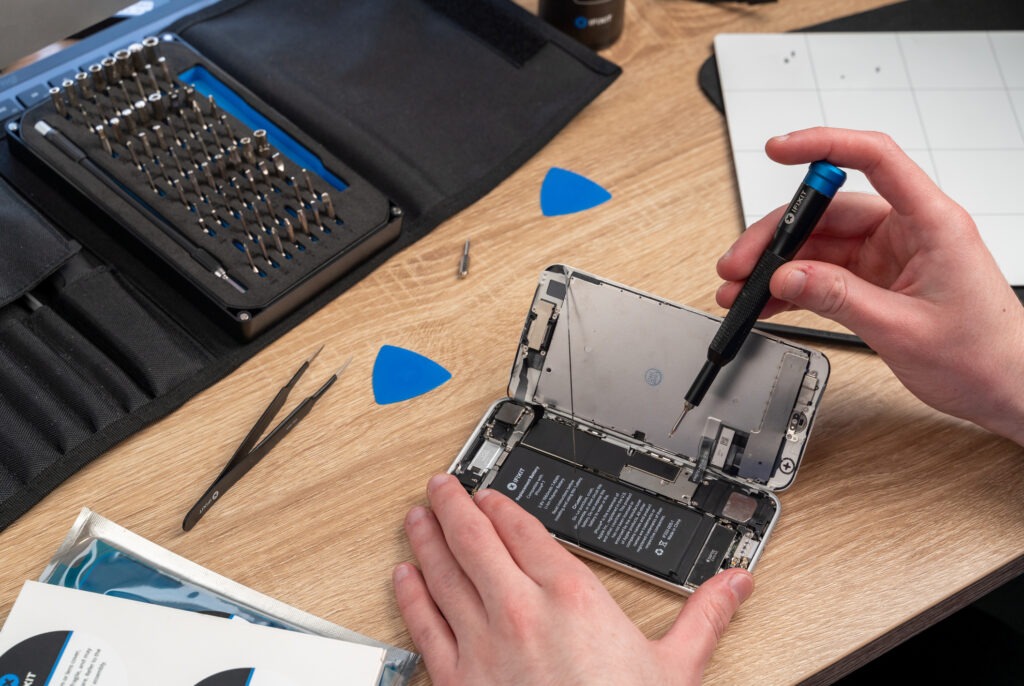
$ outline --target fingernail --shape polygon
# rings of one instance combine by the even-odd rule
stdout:
[[[731,256],[733,252],[733,247],[731,247],[719,258],[718,263],[719,263],[723,262]]]
[[[805,286],[807,279],[807,275],[802,269],[793,269],[786,277],[783,282],[780,293],[781,298],[787,300],[793,300],[800,296]]]
[[[782,135],[776,136],[769,140],[773,141],[780,142],[786,141],[789,137],[791,135],[787,133]]]
[[[423,520],[427,512],[426,508],[419,506],[411,508],[407,515],[406,520],[408,525],[413,525]]]
[[[444,483],[449,479],[449,474],[438,474],[430,478],[428,485],[428,492],[432,493],[434,490]]]
[[[749,572],[743,571],[731,572],[728,582],[732,590],[742,604],[753,592],[753,577]]]
[[[410,571],[408,563],[403,563],[396,566],[393,571],[393,581],[396,585],[401,582],[410,575]]]

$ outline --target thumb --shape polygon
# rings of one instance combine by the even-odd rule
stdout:
[[[842,324],[868,341],[892,329],[894,317],[913,314],[906,311],[906,299],[898,294],[870,283],[841,267],[830,263],[807,261],[794,261],[780,266],[771,279],[770,288],[772,296]]]
[[[673,625],[660,641],[670,654],[684,658],[690,665],[699,665],[701,669],[706,665],[736,610],[752,593],[754,584],[752,575],[744,569],[732,569],[720,573],[703,583],[693,595],[688,599]]]

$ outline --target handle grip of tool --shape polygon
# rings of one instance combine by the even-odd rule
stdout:
[[[734,358],[770,297],[769,283],[776,270],[789,260],[771,252],[764,252],[728,313],[709,347],[707,358],[720,366],[727,364]]]

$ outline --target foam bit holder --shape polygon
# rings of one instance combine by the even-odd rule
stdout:
[[[453,376],[450,372],[434,361],[416,352],[394,346],[386,345],[379,350],[374,364],[372,380],[375,401],[381,405],[389,404],[405,401],[426,393],[442,385]]]
[[[553,167],[547,173],[541,187],[540,198],[541,209],[544,216],[555,216],[575,213],[591,209],[611,199],[611,193],[595,182],[581,175],[561,168]]]

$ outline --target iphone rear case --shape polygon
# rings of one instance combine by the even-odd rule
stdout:
[[[734,361],[723,369],[700,406],[691,409],[674,435],[670,435],[689,387],[706,358],[707,347],[722,320],[563,265],[553,265],[542,273],[516,352],[506,398],[492,405],[449,469],[471,493],[483,488],[497,489],[540,519],[557,540],[574,552],[676,592],[688,594],[719,571],[733,567],[754,568],[780,514],[778,493],[794,481],[829,373],[828,361],[821,353],[754,331]]]

